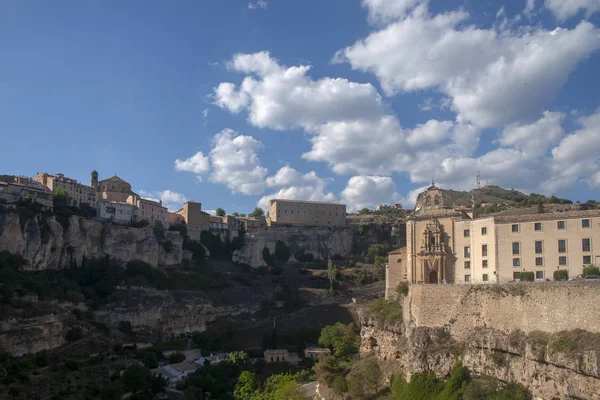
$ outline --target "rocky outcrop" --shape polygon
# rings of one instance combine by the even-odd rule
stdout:
[[[64,337],[62,317],[58,315],[51,314],[40,317],[32,318],[16,318],[8,320],[0,321],[0,348],[14,356],[21,356],[55,348],[61,346],[64,342]]]
[[[115,300],[106,306],[102,310],[95,313],[95,319],[112,327],[117,327],[121,321],[129,321],[135,330],[147,330],[153,334],[165,337],[184,333],[199,332],[206,330],[207,324],[221,317],[238,315],[244,313],[249,313],[257,311],[258,307],[236,305],[224,306],[217,306],[206,296],[199,292],[177,291],[164,291],[141,288],[122,289],[115,293]]]
[[[528,388],[537,399],[600,399],[600,334],[590,317],[580,320],[573,316],[569,330],[553,329],[565,321],[554,321],[549,315],[562,316],[562,303],[567,310],[569,303],[563,299],[574,297],[580,304],[595,301],[599,289],[586,284],[574,285],[549,285],[532,286],[436,287],[413,286],[402,302],[404,319],[394,326],[379,326],[365,310],[361,310],[361,354],[374,352],[383,361],[391,362],[408,376],[414,373],[431,371],[441,378],[449,374],[455,362],[459,360],[475,375],[491,376],[507,382],[519,382]],[[490,316],[490,311],[500,314],[500,305],[513,308],[523,315],[531,315],[530,320],[515,321],[515,316],[511,314]],[[559,299],[548,309],[548,299]],[[534,321],[535,314],[540,321]]]
[[[26,270],[54,269],[75,264],[80,265],[84,257],[91,258],[109,256],[125,261],[142,260],[154,266],[162,265],[167,266],[180,264],[183,259],[183,239],[178,232],[168,232],[165,241],[170,241],[171,245],[167,247],[169,251],[158,241],[151,227],[135,228],[121,226],[102,221],[73,216],[63,226],[52,216],[39,215],[21,222],[18,213],[0,212],[0,249],[23,256],[27,262]]]

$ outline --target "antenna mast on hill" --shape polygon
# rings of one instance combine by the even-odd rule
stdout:
[[[489,179],[487,178],[489,178],[487,174],[486,177],[485,186],[489,186]]]
[[[476,176],[476,186],[478,190],[480,187],[480,181],[481,177],[479,169],[478,172]]]

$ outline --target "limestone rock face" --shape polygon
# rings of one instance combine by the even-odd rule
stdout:
[[[352,255],[356,239],[357,231],[354,227],[331,228],[323,227],[281,226],[253,230],[246,233],[244,240],[244,247],[234,253],[234,262],[246,264],[252,267],[266,266],[262,254],[264,247],[268,247],[272,255],[275,250],[275,244],[279,239],[290,248],[292,255],[301,249],[307,254],[312,254],[315,260],[319,259],[323,260],[336,255],[347,257]]]
[[[209,299],[199,292],[175,291],[164,291],[140,288],[122,289],[116,293],[116,299],[100,311],[95,312],[96,320],[116,328],[122,320],[130,322],[134,330],[144,329],[163,336],[176,335],[183,333],[200,332],[206,330],[206,325],[220,317],[230,316],[257,311],[258,305],[253,309],[237,305],[225,306],[217,306]]]
[[[375,353],[380,360],[391,364],[407,377],[416,372],[433,372],[440,378],[447,377],[456,361],[461,360],[474,376],[488,375],[507,382],[519,382],[529,389],[536,399],[550,400],[559,398],[600,400],[600,353],[596,344],[600,334],[595,318],[562,317],[570,309],[573,314],[575,309],[566,299],[574,298],[581,305],[581,314],[596,315],[594,309],[600,287],[584,283],[562,285],[549,283],[534,285],[490,286],[412,285],[407,296],[401,299],[403,320],[392,326],[379,326],[364,308],[359,314],[361,319],[361,353]],[[558,338],[570,337],[577,343],[573,348],[559,350],[555,345]],[[561,327],[565,318],[569,318],[570,328]],[[515,319],[520,314],[531,316],[523,321]],[[556,305],[547,303],[554,298]],[[516,308],[517,315],[512,314]]]
[[[21,356],[55,348],[61,346],[64,342],[63,323],[60,316],[52,314],[41,317],[22,319],[15,319],[0,321],[0,347],[14,356]]]
[[[66,230],[53,216],[43,216],[39,215],[22,222],[17,213],[0,213],[0,249],[21,255],[27,260],[26,270],[54,269],[75,264],[80,265],[84,257],[91,258],[108,256],[120,259],[125,262],[132,260],[142,260],[156,267],[160,265],[168,266],[180,264],[185,256],[182,249],[183,239],[178,232],[167,232],[167,239],[173,243],[169,252],[158,242],[151,227],[139,228],[126,227],[95,220],[74,216],[69,219]]]

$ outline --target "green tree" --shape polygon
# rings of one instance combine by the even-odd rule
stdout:
[[[256,207],[252,213],[248,214],[249,217],[260,217],[265,215],[265,213],[263,209],[259,207]]]
[[[352,324],[345,325],[341,323],[337,323],[334,325],[330,325],[326,326],[321,330],[321,334],[319,338],[319,345],[330,348],[335,357],[343,357],[358,351],[358,338],[354,330],[354,325]]]
[[[225,210],[224,209],[219,207],[219,208],[216,209],[216,216],[225,216],[226,214]]]
[[[463,366],[461,362],[457,362],[453,367],[451,374],[447,381],[445,382],[445,386],[439,397],[439,400],[461,400],[463,397],[463,388],[470,378],[469,370]]]
[[[335,268],[332,260],[330,259],[328,262],[328,277],[330,285],[330,294],[333,296],[335,292],[334,286],[339,272],[337,268]]]
[[[135,364],[126,369],[121,378],[122,383],[125,388],[135,393],[143,391],[151,387],[151,376],[150,369],[146,367],[139,365]]]
[[[169,383],[166,378],[165,378],[161,375],[158,374],[153,376],[150,379],[150,385],[152,393],[164,393]]]
[[[255,374],[249,371],[243,371],[239,377],[236,385],[233,394],[236,400],[258,400],[258,381]]]
[[[233,211],[232,216],[238,217],[241,215],[237,212],[234,212]]]
[[[66,337],[65,337],[67,341],[72,342],[81,339],[83,336],[83,332],[81,328],[77,326],[72,328],[68,331],[67,332]]]
[[[379,256],[387,258],[387,255],[391,250],[390,244],[384,243],[382,244],[374,244],[369,247],[365,256],[364,260],[366,263],[373,264],[375,263],[375,256]],[[383,262],[385,265],[385,260]]]
[[[243,370],[250,369],[251,364],[250,359],[247,353],[243,351],[233,351],[228,354],[225,361],[234,366],[239,370]]]
[[[280,374],[278,375],[273,375],[268,378],[265,385],[265,390],[263,394],[263,400],[306,400],[305,394],[302,388],[294,379],[290,374]]]
[[[354,373],[350,378],[348,382],[348,392],[353,400],[363,400],[368,398],[368,394],[364,377],[361,373]]]
[[[173,352],[175,353],[171,353],[169,357],[169,363],[172,364],[180,363],[184,361],[185,361],[186,358],[184,354],[180,352]]]
[[[334,393],[338,395],[343,399],[345,393],[348,392],[348,383],[346,379],[342,376],[338,375],[333,379],[332,386]]]
[[[583,270],[583,277],[592,276],[600,276],[600,268],[597,266],[591,266],[587,267],[584,267]]]
[[[381,380],[382,374],[379,365],[375,359],[371,359],[366,361],[361,370],[363,377],[364,383],[368,389],[372,391],[373,394],[376,394]]]

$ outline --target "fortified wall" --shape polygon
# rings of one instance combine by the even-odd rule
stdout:
[[[483,285],[411,285],[409,293],[403,300],[404,321],[418,327],[447,327],[457,340],[467,339],[475,328],[488,328],[509,331],[519,330],[527,334],[537,331],[553,334],[558,332],[579,329],[600,334],[600,282],[581,282],[552,282],[525,284]]]
[[[482,285],[411,285],[407,295],[401,297],[402,320],[392,324],[379,323],[366,309],[361,311],[361,354],[374,352],[378,358],[393,371],[409,376],[419,372],[434,372],[440,379],[448,376],[455,362],[460,360],[475,376],[486,375],[508,382],[518,382],[529,388],[536,399],[589,399],[600,400],[600,282],[550,282],[526,284]]]

